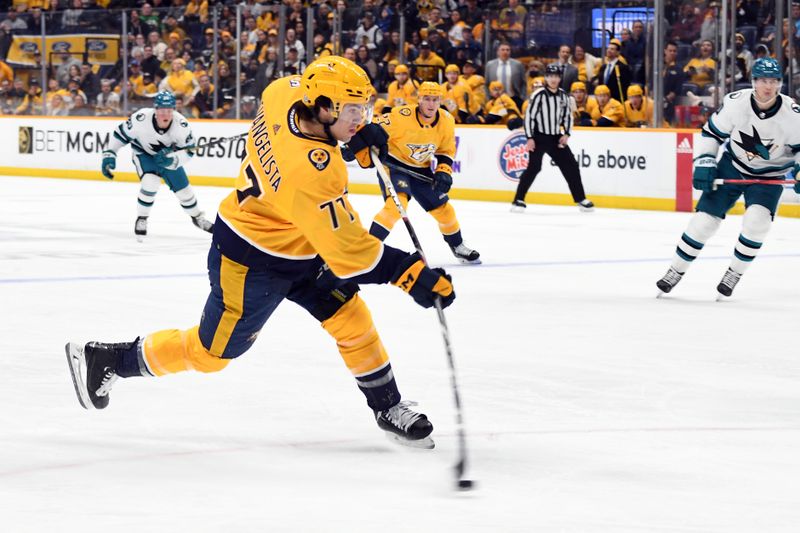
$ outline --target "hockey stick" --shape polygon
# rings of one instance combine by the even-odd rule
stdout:
[[[399,172],[403,172],[412,177],[430,184],[434,184],[434,179],[431,177],[426,175],[409,169],[405,167],[388,162],[382,164],[388,167]]]
[[[208,142],[196,145],[192,145],[176,149],[171,151],[170,153],[185,150],[197,150],[206,148],[218,145],[230,141],[234,141],[246,137],[249,133],[249,131],[231,137],[214,139],[213,141],[208,141]]]
[[[461,402],[457,383],[453,352],[450,340],[450,335],[440,299],[438,295],[434,300],[443,339],[449,367],[450,380],[456,412],[456,425],[459,449],[457,461],[454,468],[456,478],[457,488],[461,490],[470,490],[473,486],[473,481],[465,478],[467,462],[467,450]],[[379,151],[372,146],[371,153],[377,171],[387,193],[392,199],[400,214],[417,252],[419,253],[425,266],[429,265],[413,227],[403,206],[393,186],[390,178],[385,168],[379,159]]]
[[[752,184],[777,185],[795,185],[798,181],[793,179],[777,180],[753,179],[714,179],[714,185],[733,184],[747,185]]]

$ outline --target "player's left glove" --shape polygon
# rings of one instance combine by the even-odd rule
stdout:
[[[451,281],[451,277],[441,268],[432,269],[424,265],[419,253],[414,253],[407,257],[397,268],[391,282],[412,296],[417,303],[423,307],[428,308],[433,307],[436,297],[441,297],[441,304],[443,308],[448,306],[455,300],[455,295]]]
[[[163,148],[154,156],[154,160],[157,166],[167,169],[172,170],[177,169],[177,158],[173,155],[171,155],[171,151],[167,148]]]
[[[436,168],[433,180],[433,189],[437,192],[446,194],[450,189],[453,182],[451,174],[452,170],[450,166],[445,164],[439,164]]]
[[[695,189],[705,192],[709,192],[714,190],[714,181],[717,177],[717,164],[715,158],[709,155],[704,155],[697,158],[694,163],[693,178],[692,184]]]
[[[353,153],[359,165],[363,168],[370,168],[375,166],[371,154],[371,146],[378,148],[380,161],[383,162],[388,154],[388,142],[389,136],[381,126],[373,122],[362,127],[350,140],[347,144],[347,148]]]

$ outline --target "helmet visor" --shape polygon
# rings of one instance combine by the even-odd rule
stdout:
[[[342,106],[339,112],[338,119],[345,122],[361,124],[371,120],[372,111],[372,107],[367,104],[347,103]]]

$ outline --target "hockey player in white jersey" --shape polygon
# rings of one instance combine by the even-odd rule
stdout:
[[[759,58],[752,67],[753,89],[744,89],[726,95],[722,106],[709,118],[695,147],[693,188],[703,191],[696,208],[696,212],[679,241],[669,271],[656,283],[662,294],[670,292],[676,285],[738,199],[743,194],[746,208],[741,230],[730,265],[717,287],[719,297],[730,297],[741,276],[760,250],[771,225],[784,188],[779,184],[714,184],[715,179],[742,179],[781,180],[793,168],[796,181],[800,167],[800,107],[790,98],[780,94],[783,70],[774,58]],[[800,194],[800,181],[794,184],[794,191]]]
[[[117,150],[130,143],[133,153],[133,162],[140,180],[140,188],[138,196],[137,216],[134,231],[140,242],[147,233],[147,220],[162,179],[175,194],[184,210],[191,218],[195,226],[207,232],[212,232],[213,224],[205,219],[198,206],[196,197],[183,166],[193,155],[194,140],[187,119],[175,111],[176,103],[175,97],[169,92],[161,91],[154,97],[154,107],[137,111],[114,130],[108,150],[103,153],[102,172],[106,178],[113,179],[112,171],[116,166]]]

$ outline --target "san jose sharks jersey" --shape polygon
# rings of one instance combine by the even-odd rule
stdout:
[[[375,122],[381,125],[389,136],[389,156],[402,164],[415,168],[429,168],[434,155],[438,163],[442,163],[452,166],[456,151],[455,132],[455,120],[450,113],[442,109],[437,110],[437,114],[431,123],[421,122],[418,112],[417,106],[402,106],[393,108],[390,112],[376,118]]]
[[[116,154],[120,148],[129,143],[136,155],[146,154],[153,155],[164,149],[179,150],[176,154],[181,165],[193,155],[192,151],[181,149],[194,147],[195,143],[189,123],[184,116],[177,112],[173,112],[173,118],[169,127],[165,131],[157,127],[154,108],[138,110],[126,120],[115,128],[108,148]]]
[[[717,156],[720,149],[730,156],[735,168],[744,176],[759,177],[780,177],[786,174],[800,158],[797,154],[800,150],[800,107],[789,98],[779,94],[775,103],[768,109],[762,110],[757,107],[754,96],[754,89],[745,89],[725,95],[722,107],[710,116],[702,131],[702,135],[695,146],[695,158],[705,155]]]

